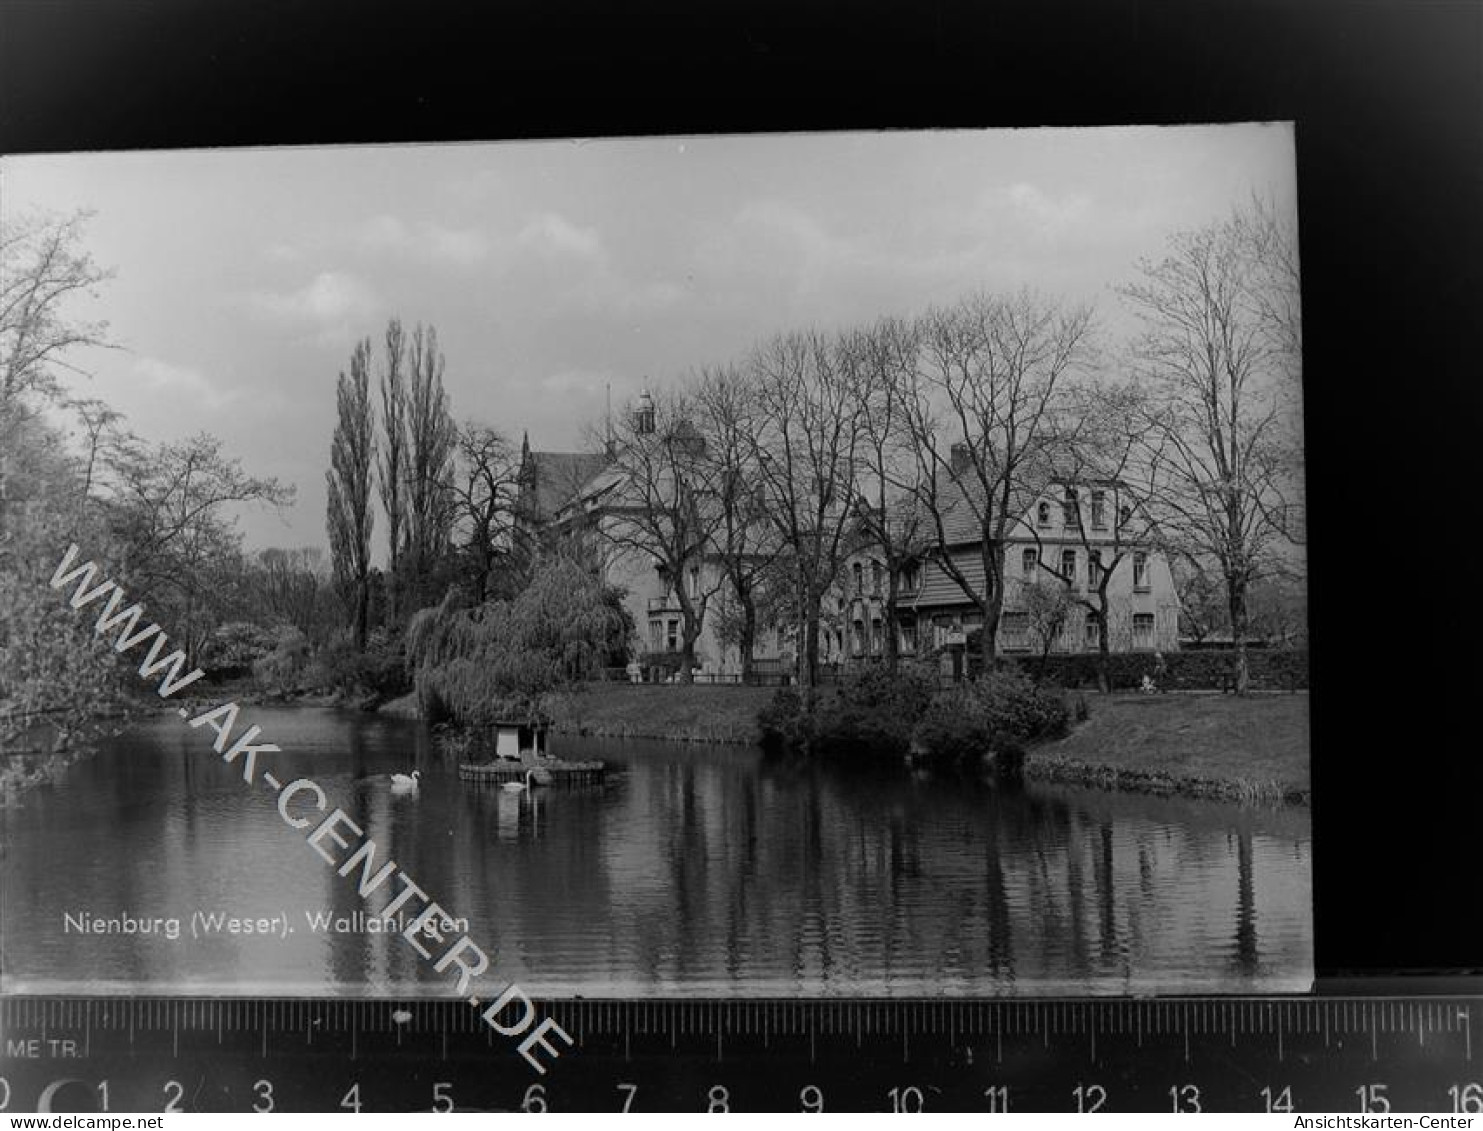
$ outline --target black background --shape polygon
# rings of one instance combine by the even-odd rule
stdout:
[[[783,130],[1296,120],[1303,285],[1314,692],[1314,851],[1319,975],[1483,971],[1483,836],[1483,687],[1477,679],[1483,634],[1478,453],[1483,446],[1483,286],[1483,12],[1478,3],[1177,2],[802,4],[632,0],[601,4],[289,3],[260,0],[0,0],[0,152]]]

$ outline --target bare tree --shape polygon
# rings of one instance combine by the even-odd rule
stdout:
[[[156,606],[175,618],[189,647],[198,649],[210,632],[226,591],[225,581],[236,568],[241,540],[230,512],[239,504],[262,503],[281,507],[291,502],[295,491],[273,478],[248,475],[237,459],[224,454],[216,437],[203,433],[177,444],[132,445],[111,461],[119,492],[110,502],[124,558],[123,575]]]
[[[125,415],[96,398],[68,398],[62,403],[77,414],[83,430],[82,476],[79,495],[85,500],[92,496],[98,474],[110,455],[117,453],[122,445],[130,441],[130,434],[121,426]]]
[[[239,585],[241,606],[238,615],[260,624],[278,622],[294,625],[310,642],[322,643],[341,622],[342,616],[334,591],[333,568],[326,563],[324,552],[318,547],[265,549],[243,560]]]
[[[334,574],[341,592],[352,613],[357,648],[365,649],[368,633],[370,559],[374,514],[371,508],[371,476],[375,458],[374,416],[368,388],[372,349],[369,337],[357,343],[352,353],[349,376],[341,372],[337,384],[338,423],[332,441],[331,467],[326,473],[328,497],[327,523]]]
[[[722,514],[714,496],[706,438],[695,425],[696,409],[689,398],[679,393],[662,393],[639,411],[625,416],[611,443],[610,485],[602,502],[607,517],[598,527],[599,536],[614,550],[652,560],[670,587],[681,613],[679,681],[691,681],[697,644],[710,602],[725,581],[724,574],[705,568]]]
[[[1212,562],[1222,578],[1235,653],[1235,684],[1238,694],[1248,690],[1248,596],[1252,583],[1273,567],[1275,553],[1285,540],[1284,525],[1291,484],[1290,412],[1287,353],[1263,311],[1271,302],[1270,274],[1251,256],[1248,219],[1240,215],[1171,237],[1165,259],[1138,264],[1138,280],[1119,289],[1144,325],[1133,352],[1153,395],[1145,417],[1142,461],[1159,537],[1172,555]]]
[[[1216,576],[1199,561],[1181,557],[1171,562],[1171,571],[1179,604],[1180,631],[1199,645],[1226,626],[1228,611],[1223,580]]]
[[[90,214],[79,212],[63,218],[35,215],[9,218],[0,233],[0,408],[29,392],[51,400],[61,394],[57,369],[80,373],[67,356],[82,347],[108,347],[107,324],[64,317],[63,307],[80,296],[89,295],[112,274],[99,268],[81,245],[82,230]]]
[[[817,686],[821,601],[835,579],[855,522],[856,481],[861,440],[859,389],[841,363],[842,344],[814,331],[777,337],[757,348],[746,363],[756,395],[755,460],[758,480],[765,494],[766,511],[781,543],[781,552],[794,568],[799,651],[798,674],[806,694]]]
[[[1109,584],[1119,568],[1138,548],[1150,546],[1147,505],[1132,481],[1146,410],[1146,399],[1137,384],[1090,383],[1072,392],[1068,421],[1049,453],[1053,483],[1062,489],[1062,536],[1074,540],[1088,566],[1085,582],[1065,574],[1055,556],[1047,552],[1040,522],[1032,519],[1021,528],[1034,540],[1039,571],[1049,572],[1060,581],[1070,602],[1085,609],[1097,631],[1098,684],[1103,693],[1111,690],[1111,626],[1114,608]]]
[[[402,611],[398,587],[406,514],[405,488],[407,453],[406,337],[399,320],[393,318],[388,324],[384,339],[384,359],[380,382],[382,437],[379,454],[378,475],[380,499],[387,518],[389,567],[388,572],[388,602],[391,619],[396,620]]]
[[[518,460],[506,438],[493,428],[466,421],[459,429],[457,436],[457,473],[452,488],[456,511],[456,525],[461,527],[464,540],[463,549],[471,578],[471,595],[476,603],[482,603],[490,596],[492,579],[501,559],[510,552],[519,477]]]
[[[919,366],[904,400],[918,473],[914,490],[936,544],[933,560],[982,614],[981,653],[986,670],[994,663],[997,631],[1005,599],[1005,555],[1020,518],[1052,478],[1049,455],[1064,425],[1060,413],[1064,382],[1089,361],[1092,315],[1088,307],[1069,308],[1026,291],[1009,298],[980,293],[946,309],[933,310],[921,319]]]
[[[765,493],[760,487],[755,438],[756,400],[745,373],[733,367],[702,370],[693,390],[695,414],[705,442],[706,477],[717,516],[712,533],[712,553],[730,588],[720,607],[725,629],[717,634],[735,642],[740,655],[742,682],[747,682],[752,675],[757,638],[764,615],[767,580],[781,544],[767,518]]]
[[[888,670],[895,671],[899,663],[898,610],[901,598],[901,575],[904,568],[919,557],[930,539],[924,510],[913,504],[922,495],[923,464],[915,457],[910,428],[910,388],[920,347],[915,326],[897,319],[883,319],[868,328],[847,335],[841,351],[846,372],[856,385],[860,414],[860,492],[856,504],[860,535],[880,554],[884,572],[882,658]]]
[[[1028,630],[1038,643],[1040,651],[1036,680],[1044,680],[1049,655],[1065,632],[1076,602],[1069,587],[1057,584],[1045,584],[1038,581],[1021,589],[1020,596]]]

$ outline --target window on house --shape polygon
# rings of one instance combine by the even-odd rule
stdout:
[[[1094,549],[1089,551],[1087,575],[1089,589],[1096,590],[1101,581],[1102,571],[1101,551]]]
[[[689,574],[689,595],[692,600],[697,600],[700,595],[700,571],[699,567],[691,567]]]
[[[1038,551],[1033,548],[1028,548],[1022,551],[1022,572],[1026,581],[1033,581],[1038,565]]]
[[[1149,589],[1148,565],[1147,553],[1143,552],[1135,552],[1133,556],[1133,579],[1135,591],[1145,591]]]
[[[882,584],[882,567],[879,561],[872,561],[871,566],[872,590],[872,594],[877,597],[881,596]]]
[[[877,655],[881,654],[883,650],[883,627],[881,619],[873,619],[871,623],[871,653]]]
[[[1051,507],[1049,502],[1042,501],[1037,504],[1037,524],[1042,527],[1049,527],[1051,520]]]
[[[852,641],[851,650],[853,655],[859,656],[865,652],[865,628],[862,621],[857,620],[852,623]]]
[[[1087,650],[1095,651],[1099,649],[1100,643],[1100,617],[1097,613],[1088,611],[1085,618],[1084,626],[1084,643]]]
[[[901,576],[901,587],[904,592],[915,592],[920,586],[920,573],[919,568],[915,563],[904,566]]]
[[[908,621],[900,625],[900,637],[901,651],[906,654],[912,654],[916,652],[917,634],[915,621]]]
[[[649,639],[651,650],[658,651],[663,648],[663,622],[657,618],[649,622]]]
[[[1118,514],[1118,518],[1119,528],[1125,527],[1129,522],[1132,516],[1132,508],[1125,504],[1119,507]]]
[[[1000,645],[1006,650],[1023,650],[1029,647],[1028,632],[1028,615],[1021,611],[1006,611],[1001,615],[999,637]]]
[[[1074,527],[1078,525],[1078,497],[1076,488],[1067,487],[1062,501],[1063,523],[1066,527]]]
[[[1154,641],[1154,613],[1135,613],[1132,618],[1133,636],[1133,643],[1135,648],[1152,648]]]
[[[1106,524],[1106,496],[1104,491],[1098,490],[1092,492],[1091,501],[1091,524],[1094,529],[1104,529]]]
[[[1068,549],[1063,551],[1061,555],[1061,574],[1067,585],[1075,585],[1077,552]]]
[[[852,565],[853,578],[856,595],[863,594],[863,572],[861,563],[857,562]]]
[[[679,642],[679,621],[675,619],[671,619],[667,621],[667,631],[666,638],[667,650],[674,651],[677,649]]]

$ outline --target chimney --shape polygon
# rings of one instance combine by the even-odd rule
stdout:
[[[959,442],[951,445],[950,450],[950,470],[955,475],[960,475],[964,473],[970,468],[972,460],[970,448],[966,443]]]

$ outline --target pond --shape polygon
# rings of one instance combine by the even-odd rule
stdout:
[[[461,783],[419,723],[329,709],[243,707],[243,717],[283,750],[260,759],[280,780],[309,777],[494,956],[488,986],[516,982],[535,995],[899,996],[1292,991],[1308,989],[1312,974],[1310,818],[1306,808],[1267,809],[898,771],[871,773],[769,758],[752,749],[556,738],[557,754],[609,762],[604,785],[538,788],[528,796]],[[0,988],[7,992],[322,994],[445,994],[450,983],[396,934],[365,930],[361,896],[278,815],[275,796],[212,753],[209,734],[168,715],[139,726],[0,814]],[[190,930],[194,915],[281,919],[277,935]],[[417,767],[423,777],[415,796],[393,792],[388,774]]]

